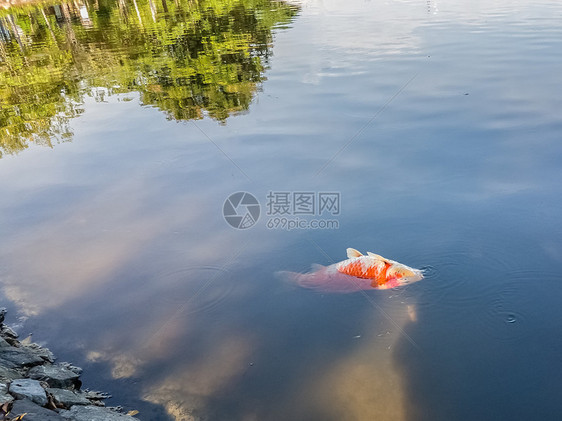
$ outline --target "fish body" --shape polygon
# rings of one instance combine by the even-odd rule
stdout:
[[[370,252],[364,255],[352,248],[347,248],[348,259],[329,266],[314,265],[311,272],[303,274],[291,272],[282,272],[283,277],[290,280],[303,287],[328,292],[352,292],[373,289],[389,289],[394,288],[415,282],[423,278],[423,274],[421,270],[411,268],[405,265]]]

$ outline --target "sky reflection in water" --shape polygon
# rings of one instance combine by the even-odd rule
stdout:
[[[551,2],[440,3],[442,2],[303,2],[283,19],[264,20],[267,61],[262,61],[240,108],[226,106],[213,118],[209,99],[226,84],[199,83],[202,94],[189,97],[195,111],[176,122],[163,104],[146,100],[161,90],[153,83],[110,91],[98,74],[89,72],[75,85],[83,113],[69,122],[73,140],[50,148],[32,146],[13,156],[8,149],[0,161],[1,188],[0,257],[3,304],[24,317],[22,334],[32,331],[59,355],[86,367],[85,383],[111,391],[117,402],[141,410],[140,419],[219,419],[418,420],[555,419],[561,408],[557,396],[561,383],[553,374],[560,368],[560,269],[562,265],[559,145],[561,95],[557,90],[562,72],[560,6]],[[278,270],[307,271],[312,263],[329,264],[345,258],[345,247],[370,250],[414,267],[429,267],[429,277],[405,289],[344,296],[316,294],[280,283],[273,275]],[[341,191],[342,207],[338,230],[269,230],[263,218],[251,230],[235,231],[221,217],[223,202],[232,191],[250,191],[263,202],[268,191]],[[103,100],[87,93],[92,86],[104,86]],[[266,3],[247,4],[247,10],[267,10]],[[129,65],[139,65],[126,50]],[[165,69],[157,59],[152,69]]]

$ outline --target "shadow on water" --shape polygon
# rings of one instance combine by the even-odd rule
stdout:
[[[52,147],[54,142],[68,141],[74,137],[70,122],[85,112],[84,102],[89,96],[102,103],[115,94],[122,102],[137,99],[141,105],[157,107],[171,120],[201,119],[206,115],[224,124],[228,116],[246,111],[265,78],[265,72],[269,65],[274,29],[290,22],[298,11],[298,7],[271,0],[242,0],[234,2],[135,0],[131,2],[107,0],[103,1],[55,2],[48,6],[34,5],[15,7],[0,11],[0,153],[14,153],[26,148],[30,142]]]

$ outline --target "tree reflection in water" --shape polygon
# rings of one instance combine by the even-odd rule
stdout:
[[[298,11],[297,7],[270,0],[214,0],[194,2],[186,0],[163,0],[159,3],[151,0],[86,1],[12,7],[0,13],[0,153],[13,153],[26,148],[29,142],[51,146],[53,141],[65,141],[73,137],[69,121],[84,112],[83,102],[88,95],[102,102],[105,96],[138,91],[141,104],[157,107],[171,120],[200,119],[207,115],[223,124],[230,115],[246,111],[261,83],[271,54],[272,31],[276,26],[288,23]]]

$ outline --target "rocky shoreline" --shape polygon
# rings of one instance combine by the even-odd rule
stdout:
[[[127,414],[121,413],[119,408],[105,407],[104,400],[111,397],[105,393],[81,390],[80,374],[83,370],[68,363],[56,363],[53,353],[49,350],[36,344],[25,344],[17,340],[18,335],[4,323],[6,309],[0,309],[0,420],[45,421],[131,421],[138,420],[133,413]]]

